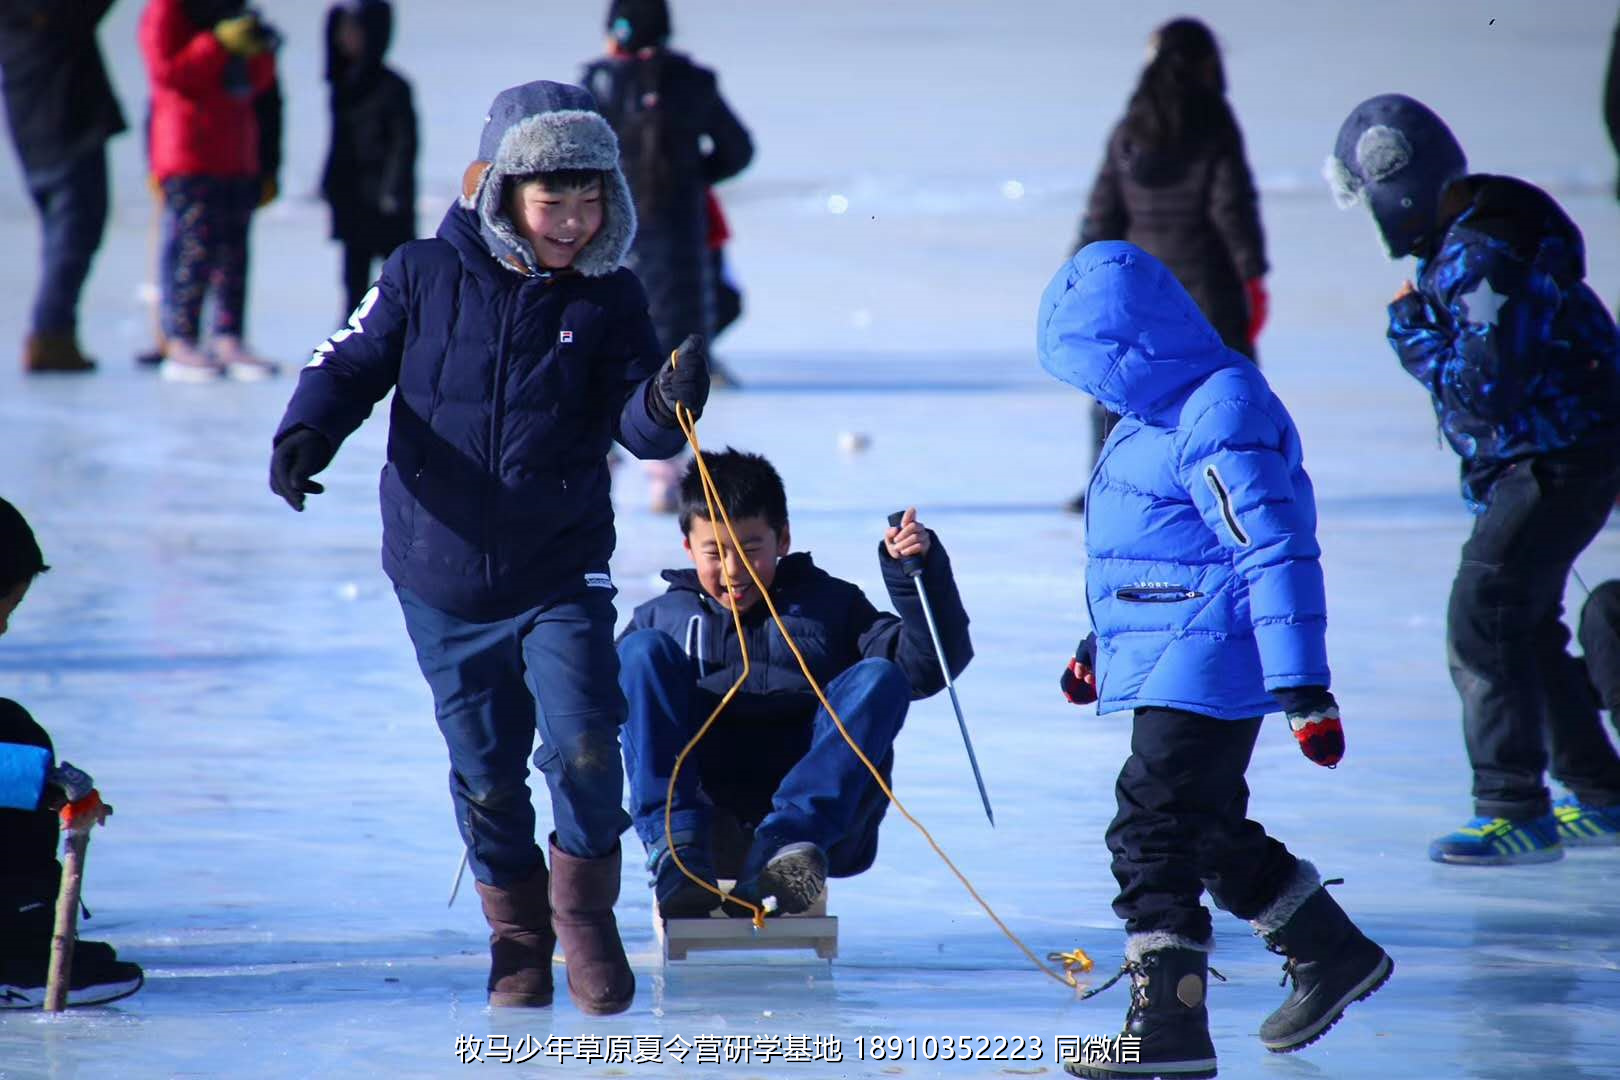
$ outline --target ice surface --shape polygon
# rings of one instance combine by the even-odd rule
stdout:
[[[51,564],[0,644],[0,689],[37,712],[67,758],[93,772],[118,813],[89,849],[87,932],[147,966],[147,989],[110,1010],[0,1017],[0,1077],[447,1075],[456,1036],[824,1035],[842,1039],[841,1065],[566,1065],[569,1075],[1054,1076],[1053,1038],[1118,1031],[1124,989],[1085,1004],[1030,969],[899,817],[890,816],[877,869],[833,889],[842,953],[834,964],[767,955],[660,971],[638,869],[627,865],[620,918],[641,986],[628,1016],[589,1020],[564,1001],[548,1012],[490,1014],[483,1005],[484,929],[471,893],[444,907],[459,848],[449,812],[443,747],[377,556],[375,489],[385,424],[372,421],[345,448],[307,514],[293,516],[264,487],[268,439],[291,385],[163,385],[128,364],[149,337],[150,219],[136,137],[116,142],[117,212],[89,289],[83,335],[105,369],[88,380],[0,378],[0,491],[32,517]],[[701,437],[770,452],[788,481],[797,542],[880,597],[873,550],[888,510],[914,502],[953,552],[979,654],[959,686],[1000,825],[985,825],[946,700],[918,705],[898,746],[897,789],[1011,926],[1039,951],[1084,945],[1107,969],[1121,944],[1103,840],[1127,726],[1062,704],[1055,674],[1084,627],[1080,522],[1054,508],[1082,484],[1088,443],[1085,403],[1035,367],[1030,329],[1038,292],[1066,251],[1097,154],[1138,66],[1146,33],[1172,6],[918,0],[768,5],[686,1],[675,12],[682,40],[712,64],[761,146],[757,166],[725,192],[750,313],[723,349],[750,389],[714,397]],[[1317,173],[1341,117],[1361,97],[1396,88],[1426,99],[1451,121],[1480,169],[1522,173],[1551,185],[1586,232],[1599,293],[1620,292],[1617,221],[1598,99],[1613,10],[1602,4],[1481,7],[1477,4],[1200,4],[1226,42],[1232,94],[1263,184],[1274,316],[1261,344],[1268,374],[1299,421],[1320,500],[1336,683],[1350,732],[1346,763],[1330,774],[1304,762],[1281,727],[1268,726],[1251,771],[1255,817],[1343,885],[1338,898],[1396,958],[1395,979],[1318,1045],[1288,1058],[1266,1055],[1252,1033],[1279,999],[1277,963],[1241,925],[1222,915],[1211,1010],[1223,1077],[1620,1076],[1620,852],[1578,851],[1552,866],[1507,870],[1444,869],[1425,860],[1425,843],[1467,815],[1467,770],[1442,645],[1444,601],[1467,519],[1427,404],[1382,343],[1382,306],[1407,270],[1384,262],[1365,219],[1336,211]],[[534,76],[569,77],[600,42],[596,4],[402,4],[395,62],[415,79],[424,128],[424,227],[434,226],[475,144],[473,132],[495,90]],[[314,189],[327,136],[317,48],[322,4],[270,4],[288,39],[283,68],[290,110],[283,200],[257,218],[250,337],[296,364],[337,318],[337,260]],[[959,1064],[856,1061],[857,1035],[1039,1035],[1042,1061]],[[681,558],[671,522],[642,512],[642,479],[634,467],[619,470],[621,614],[656,589],[656,570]],[[36,226],[9,155],[0,182],[0,337],[21,338],[35,271]],[[102,32],[131,119],[145,100],[132,34],[139,4],[123,0]],[[1609,529],[1579,563],[1588,583],[1620,573],[1620,535]],[[864,454],[839,453],[841,432],[870,434]]]

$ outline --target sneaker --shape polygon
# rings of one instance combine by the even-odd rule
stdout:
[[[800,914],[815,904],[825,890],[828,867],[826,853],[813,842],[780,843],[765,835],[757,835],[734,892],[738,897],[760,905],[774,896],[774,908],[768,908],[768,914],[785,915]],[[753,913],[740,905],[727,904],[727,914],[749,918]]]
[[[159,366],[160,375],[166,381],[185,383],[200,383],[213,382],[223,376],[224,370],[222,366],[192,343],[176,339],[170,341],[168,348]]]
[[[80,940],[75,943],[66,1004],[71,1007],[102,1005],[130,996],[139,990],[144,982],[144,973],[138,965],[117,959],[113,947],[101,942]],[[0,973],[0,1011],[44,1008],[48,952],[30,951],[36,955],[12,958]]]
[[[236,381],[262,381],[275,377],[280,371],[279,365],[248,350],[238,337],[223,335],[215,339],[213,351],[215,359],[223,368],[226,375]]]
[[[1562,843],[1568,846],[1611,846],[1620,844],[1620,806],[1597,807],[1582,803],[1575,795],[1569,795],[1554,802],[1554,815],[1557,820],[1557,832]]]
[[[678,918],[702,918],[710,914],[721,902],[717,882],[708,853],[694,844],[677,843],[675,850],[681,865],[677,864],[668,847],[661,842],[650,851],[647,866],[652,878],[658,913],[666,920]],[[704,888],[682,872],[681,866],[708,884],[714,891]]]
[[[1554,861],[1564,856],[1558,819],[1550,813],[1543,817],[1516,822],[1504,818],[1476,817],[1456,831],[1432,842],[1429,849],[1429,857],[1436,862],[1470,865],[1508,865],[1538,863]]]

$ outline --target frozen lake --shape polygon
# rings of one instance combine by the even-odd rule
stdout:
[[[483,1006],[486,930],[471,892],[444,906],[459,849],[445,790],[444,748],[379,558],[376,492],[386,425],[376,418],[346,445],[307,514],[293,515],[265,487],[269,437],[293,384],[163,384],[128,361],[149,340],[150,218],[136,137],[115,142],[116,213],[88,291],[82,337],[104,368],[89,379],[28,379],[0,370],[0,492],[31,517],[51,566],[0,642],[0,692],[27,704],[118,810],[90,847],[85,930],[146,967],[147,988],[115,1007],[65,1015],[0,1015],[0,1078],[438,1076],[459,1070],[457,1037],[580,1040],[820,1038],[823,1061],[745,1064],[560,1062],[574,1076],[1057,1076],[1056,1038],[1117,1033],[1125,988],[1085,1003],[1030,968],[898,814],[889,816],[876,869],[831,891],[842,947],[835,963],[768,954],[661,968],[633,838],[619,916],[640,984],[632,1011],[603,1021],[572,1009],[492,1013]],[[985,824],[946,698],[917,705],[897,746],[896,789],[1011,927],[1038,952],[1082,946],[1111,971],[1121,943],[1104,840],[1129,722],[1066,706],[1055,681],[1085,623],[1081,521],[1057,509],[1083,483],[1090,442],[1085,401],[1038,370],[1031,335],[1038,292],[1066,253],[1097,156],[1165,3],[1123,12],[1050,0],[769,6],[689,0],[675,10],[679,40],[711,64],[761,147],[757,166],[724,192],[750,312],[720,350],[749,388],[713,397],[700,437],[770,454],[786,478],[796,542],[882,599],[873,550],[888,511],[913,502],[952,552],[979,654],[959,685],[999,825]],[[1268,375],[1299,423],[1319,500],[1335,679],[1350,748],[1338,771],[1313,768],[1274,719],[1255,754],[1253,817],[1343,885],[1335,895],[1398,965],[1392,982],[1304,1053],[1269,1056],[1252,1034],[1280,998],[1278,961],[1234,919],[1218,919],[1211,1018],[1223,1076],[1280,1078],[1620,1076],[1620,851],[1579,850],[1552,865],[1496,870],[1430,864],[1425,844],[1468,816],[1468,772],[1442,643],[1445,600],[1468,520],[1424,395],[1383,344],[1383,305],[1408,270],[1384,261],[1365,218],[1336,211],[1317,173],[1340,119],[1363,96],[1402,89],[1448,117],[1479,169],[1524,174],[1551,187],[1587,233],[1593,282],[1607,300],[1620,294],[1620,228],[1599,98],[1613,10],[1574,4],[1487,14],[1473,4],[1203,4],[1226,44],[1231,91],[1263,189],[1274,314],[1260,346]],[[569,77],[600,42],[596,5],[403,4],[394,62],[414,79],[424,127],[422,227],[437,225],[494,91],[532,77]],[[283,0],[289,195],[257,218],[249,339],[295,366],[335,325],[339,266],[314,189],[327,136],[317,49],[323,4]],[[676,525],[647,512],[635,467],[618,470],[620,616],[660,587],[656,571],[682,561]],[[35,271],[36,226],[9,153],[0,165],[0,343],[21,340]],[[860,1060],[858,1038],[928,1036],[1040,1037],[1039,1060],[972,1063]],[[145,107],[132,0],[122,0],[101,34],[129,116]],[[1620,575],[1620,528],[1611,525],[1578,565],[1587,583]],[[841,432],[871,434],[860,456],[838,451]],[[560,1066],[543,1053],[505,1071]]]

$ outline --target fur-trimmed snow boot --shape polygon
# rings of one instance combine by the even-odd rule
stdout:
[[[586,1014],[607,1015],[627,1011],[634,997],[635,981],[619,935],[613,910],[620,891],[622,848],[618,846],[609,854],[598,858],[579,858],[559,849],[554,833],[550,839],[552,874],[550,894],[553,926],[564,953],[569,993],[576,1006]]]
[[[1211,1078],[1217,1075],[1216,1055],[1209,1032],[1206,1003],[1209,943],[1198,943],[1171,933],[1134,934],[1127,940],[1126,961],[1119,974],[1086,996],[1091,996],[1113,984],[1121,975],[1130,974],[1133,992],[1120,1039],[1133,1041],[1119,1045],[1108,1061],[1065,1061],[1064,1068],[1070,1075],[1104,1080],[1127,1076],[1137,1078]]]
[[[554,992],[552,961],[556,940],[548,894],[548,872],[543,864],[526,880],[505,888],[475,883],[490,929],[491,968],[488,983],[488,1004],[498,1007],[544,1007],[552,1004]]]
[[[1264,1046],[1274,1053],[1297,1051],[1319,1038],[1342,1016],[1348,1006],[1371,995],[1388,980],[1394,967],[1389,955],[1360,931],[1328,893],[1312,863],[1301,860],[1296,875],[1280,896],[1250,923],[1272,951],[1285,957],[1283,982],[1293,981],[1293,989],[1286,1001],[1261,1024],[1259,1035]]]

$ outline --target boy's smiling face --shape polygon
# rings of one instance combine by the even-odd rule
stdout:
[[[565,269],[601,228],[603,217],[602,183],[599,179],[579,188],[555,189],[537,180],[530,180],[517,185],[509,197],[508,215],[514,228],[532,248],[539,263],[547,269]]]
[[[743,564],[744,559],[752,566],[761,584],[768,590],[773,583],[778,560],[790,551],[790,534],[786,524],[778,534],[763,515],[734,518],[732,524],[741,547],[741,557],[722,524],[718,528],[702,515],[694,515],[683,545],[693,563],[704,591],[722,605],[744,613],[760,601],[761,595]],[[727,591],[725,574],[729,574],[732,588]]]

